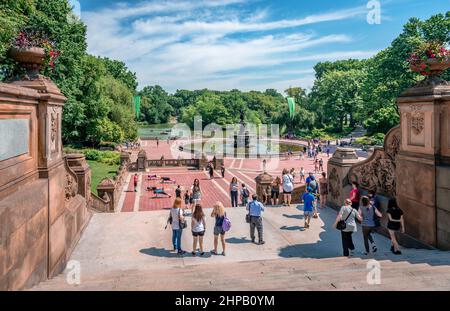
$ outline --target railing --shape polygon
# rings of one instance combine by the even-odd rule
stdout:
[[[91,192],[92,204],[91,208],[98,212],[102,213],[106,213],[111,211],[112,210],[113,210],[111,206],[111,202],[107,196],[106,199],[106,200],[99,197],[96,194],[92,193]]]
[[[199,159],[162,159],[158,160],[147,160],[147,166],[150,167],[165,167],[163,166],[174,167],[180,166],[189,167],[198,167],[199,165]]]

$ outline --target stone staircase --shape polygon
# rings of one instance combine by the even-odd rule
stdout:
[[[217,291],[230,290],[244,291],[249,290],[354,290],[450,290],[450,258],[449,253],[432,250],[407,250],[406,255],[397,257],[387,253],[377,254],[377,260],[381,268],[381,284],[375,285],[368,284],[367,276],[370,271],[367,265],[370,259],[361,257],[347,258],[342,257],[318,259],[312,258],[287,258],[270,260],[246,261],[220,264],[220,270],[216,264],[188,265],[170,268],[146,267],[140,269],[111,271],[107,273],[82,274],[81,285],[69,285],[66,281],[66,275],[62,274],[53,279],[42,283],[33,289],[49,291],[60,290],[92,290],[96,291],[109,290],[173,290]]]

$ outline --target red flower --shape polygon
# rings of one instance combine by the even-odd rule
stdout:
[[[427,67],[427,65],[425,64],[421,64],[421,69],[426,69]]]

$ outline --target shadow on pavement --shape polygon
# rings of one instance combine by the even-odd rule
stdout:
[[[174,258],[179,256],[174,252],[170,252],[172,251],[166,249],[160,248],[150,247],[152,248],[142,249],[141,248],[140,253],[151,256],[158,257]]]
[[[227,244],[228,243],[235,244],[242,244],[251,243],[251,240],[248,240],[246,237],[238,238],[233,237],[231,238],[226,239]]]

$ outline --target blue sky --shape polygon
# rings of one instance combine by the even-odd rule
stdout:
[[[403,26],[410,17],[427,18],[432,15],[450,10],[450,0],[381,0],[381,24],[371,24],[367,22],[369,0],[348,0],[342,1],[320,0],[178,0],[174,1],[144,0],[139,1],[89,0],[78,0],[82,20],[88,25],[89,53],[123,60],[131,70],[137,73],[140,88],[145,86],[159,84],[172,93],[177,89],[196,89],[207,88],[219,90],[239,89],[244,90],[262,90],[273,88],[283,91],[290,86],[312,87],[314,79],[313,66],[320,61],[354,58],[367,58],[386,48],[401,31]]]

